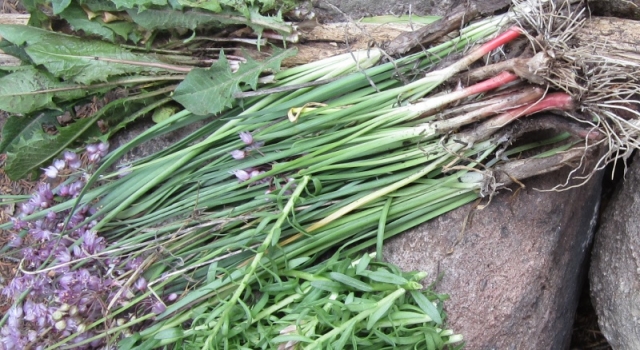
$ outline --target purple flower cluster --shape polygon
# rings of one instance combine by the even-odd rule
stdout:
[[[107,254],[107,241],[92,228],[98,223],[92,219],[95,209],[85,205],[72,213],[69,209],[57,212],[51,209],[59,202],[69,200],[77,196],[84,187],[86,174],[78,171],[73,173],[68,170],[79,170],[82,166],[81,158],[90,164],[100,159],[109,150],[99,144],[88,148],[82,158],[71,152],[65,152],[64,159],[56,160],[52,166],[44,169],[46,173],[55,169],[59,172],[53,177],[47,175],[47,182],[57,178],[63,171],[66,179],[53,189],[51,183],[40,183],[30,199],[20,205],[20,215],[11,219],[13,226],[11,230],[12,238],[8,244],[14,257],[21,260],[20,269],[14,278],[2,288],[1,293],[13,303],[4,326],[0,330],[0,350],[6,349],[45,348],[72,335],[76,336],[70,343],[79,344],[76,349],[93,349],[104,345],[104,338],[91,339],[105,329],[114,325],[106,324],[102,327],[86,327],[103,317],[109,304],[120,306],[129,302],[138,293],[147,292],[147,281],[141,276],[128,288],[126,282],[132,271],[139,269],[144,258],[140,256],[125,259]],[[177,297],[169,294],[164,301],[148,298],[143,307],[130,311],[129,317],[136,316],[135,312],[144,313],[164,310],[166,302],[174,301]]]

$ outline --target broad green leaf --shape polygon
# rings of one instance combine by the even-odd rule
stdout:
[[[168,71],[156,66],[163,63],[150,54],[136,54],[117,45],[97,40],[91,40],[44,30],[27,26],[15,25],[0,25],[0,36],[17,45],[26,45],[25,50],[34,63],[44,65],[50,73],[68,80],[72,80],[82,84],[89,84],[96,81],[106,81],[109,77],[145,73],[163,73]]]
[[[443,321],[439,311],[437,309],[432,302],[427,299],[425,295],[418,291],[410,291],[411,295],[415,301],[418,306],[437,324],[442,324]]]
[[[247,20],[245,17],[219,15],[214,13],[192,10],[182,12],[168,9],[150,9],[139,13],[134,10],[129,10],[128,13],[132,20],[143,28],[150,30],[179,28],[190,29],[194,29],[205,26],[219,26],[221,27],[232,24],[246,24]]]
[[[116,6],[112,1],[98,0],[80,0],[80,3],[85,6],[90,10],[94,12],[114,12],[118,10]]]
[[[72,0],[52,0],[51,3],[52,3],[53,13],[55,15],[57,15],[64,11],[70,4]]]
[[[74,3],[63,11],[60,16],[68,22],[74,30],[78,31],[81,30],[86,34],[99,36],[109,41],[113,42],[115,39],[115,35],[112,30],[104,25],[98,17],[94,19],[89,19],[85,11],[78,5]],[[128,34],[122,37],[127,38]]]
[[[11,144],[17,144],[21,137],[27,139],[31,138],[36,133],[42,130],[42,124],[44,123],[51,124],[56,123],[56,116],[51,113],[41,113],[38,117],[22,116],[10,116],[2,129],[2,138],[0,141],[0,153],[4,153],[12,148]]]
[[[118,9],[126,9],[139,8],[141,11],[147,8],[154,6],[159,6],[161,7],[167,5],[167,0],[110,0],[115,4]]]
[[[48,74],[39,71],[34,68],[30,67],[28,69],[20,70],[12,73],[0,78],[0,109],[11,113],[26,114],[36,111],[43,108],[56,108],[54,98],[59,102],[81,98],[87,93],[75,84],[62,83]]]
[[[32,170],[46,166],[47,162],[59,154],[65,149],[74,141],[80,137],[92,127],[95,127],[95,118],[86,118],[75,121],[72,125],[58,128],[58,134],[54,135],[50,135],[46,133],[40,128],[35,127],[31,128],[31,134],[21,135],[18,140],[13,142],[10,149],[7,150],[7,157],[5,165],[5,171],[11,180],[16,180],[25,176]]]
[[[370,285],[357,279],[338,272],[330,272],[329,274],[330,278],[336,281],[358,290],[366,292],[370,292],[374,290]]]
[[[186,78],[176,89],[173,98],[191,112],[198,115],[215,114],[233,105],[234,94],[241,91],[241,84],[247,85],[255,90],[261,73],[267,71],[277,72],[283,59],[295,55],[296,51],[292,48],[284,51],[278,51],[265,61],[258,61],[251,59],[241,65],[237,72],[232,73],[225,55],[221,53],[219,60],[207,69],[196,68],[189,72]]]

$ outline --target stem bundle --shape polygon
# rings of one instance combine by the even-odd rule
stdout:
[[[98,313],[79,333],[65,335],[50,347],[66,347],[105,343],[113,337],[123,348],[151,348],[171,344],[177,347],[324,348],[344,348],[348,343],[380,348],[402,345],[435,348],[461,340],[450,330],[442,329],[441,296],[420,292],[423,273],[405,274],[390,265],[375,261],[361,251],[381,246],[385,239],[496,190],[488,165],[511,175],[514,163],[503,162],[506,156],[544,148],[549,156],[574,146],[577,138],[562,132],[549,140],[509,149],[514,134],[504,130],[518,119],[542,111],[575,111],[579,103],[571,89],[549,93],[550,86],[568,86],[553,75],[546,75],[551,59],[527,53],[503,71],[469,86],[450,90],[448,85],[484,57],[490,57],[523,34],[534,34],[527,26],[512,27],[471,50],[464,57],[444,68],[428,71],[441,58],[483,38],[493,36],[499,25],[510,24],[514,18],[530,18],[535,7],[520,5],[511,12],[464,27],[459,38],[398,61],[375,66],[381,52],[374,50],[330,59],[278,73],[276,87],[305,85],[300,89],[247,98],[242,105],[225,110],[202,129],[156,155],[135,162],[125,171],[106,172],[124,153],[146,141],[190,123],[187,111],[176,113],[109,155],[78,196],[51,206],[50,211],[69,214],[57,235],[73,237],[81,227],[85,233],[57,248],[55,259],[24,273],[50,273],[71,286],[69,271],[81,271],[89,261],[105,261],[102,272],[110,278],[104,287],[111,290]],[[629,131],[616,141],[626,146],[633,142],[638,120],[622,121],[607,116],[618,106],[600,101],[598,109],[586,109],[607,130],[614,130],[611,120]],[[95,241],[95,231],[110,244],[74,260],[69,255]],[[391,78],[396,75],[410,76],[413,64],[429,72],[405,84]],[[547,167],[557,169],[568,157],[548,157]],[[22,221],[46,220],[45,210],[25,216]],[[564,154],[575,158],[585,149],[573,149]],[[589,129],[579,135],[598,142]],[[312,83],[335,78],[322,86]]]

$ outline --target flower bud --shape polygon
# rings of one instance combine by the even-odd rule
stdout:
[[[247,145],[251,145],[254,142],[252,134],[249,132],[242,132],[239,134],[241,141]]]
[[[235,150],[230,153],[233,158],[237,160],[240,160],[245,158],[246,156],[246,152],[241,150]]]
[[[61,320],[64,315],[60,310],[56,311],[52,314],[52,316],[53,320],[57,321]],[[63,328],[63,330],[66,326],[66,322],[65,325]]]
[[[67,325],[65,320],[60,320],[55,323],[55,329],[60,331],[65,330]]]

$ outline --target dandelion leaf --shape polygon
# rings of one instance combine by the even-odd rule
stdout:
[[[296,54],[294,49],[275,51],[271,57],[263,61],[248,59],[246,63],[241,64],[237,72],[233,73],[224,54],[220,54],[220,59],[209,68],[203,69],[197,68],[192,70],[181,84],[176,88],[173,98],[191,112],[197,115],[215,114],[233,105],[234,94],[241,91],[243,86],[247,86],[254,90],[257,88],[258,79],[261,73],[266,71],[275,72],[279,70],[282,60]]]
[[[42,65],[50,72],[56,76],[82,84],[88,84],[98,81],[106,81],[110,77],[124,75],[158,73],[167,72],[163,69],[146,65],[150,63],[162,63],[151,55],[135,54],[117,45],[97,40],[92,40],[48,31],[32,27],[19,25],[0,25],[0,36],[16,45],[25,45],[25,52],[35,64]]]
[[[11,113],[26,114],[45,108],[56,108],[55,100],[59,102],[71,100],[83,97],[86,93],[79,89],[60,91],[55,91],[55,89],[69,88],[75,85],[61,82],[45,72],[41,72],[32,67],[27,68],[16,71],[0,78],[0,109]]]
[[[8,141],[11,141],[6,150],[7,157],[4,170],[11,180],[16,180],[22,178],[29,174],[32,170],[46,166],[49,161],[67,148],[78,138],[95,126],[95,120],[91,118],[81,119],[66,127],[57,127],[57,134],[49,134],[43,130],[42,125],[46,123],[57,124],[50,114],[44,113],[33,119],[26,117],[12,117],[11,129],[8,133]],[[5,134],[5,130],[3,130],[3,145]],[[22,120],[14,120],[18,118]]]

